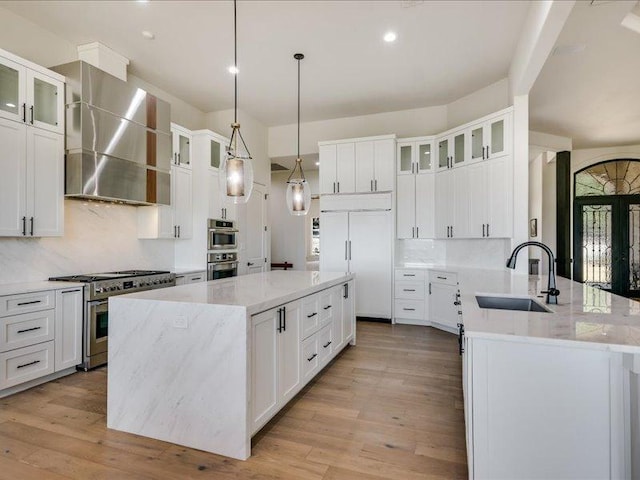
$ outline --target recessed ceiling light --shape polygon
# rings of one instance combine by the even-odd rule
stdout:
[[[149,40],[153,40],[155,37],[154,33],[149,31],[145,31],[142,31],[142,36],[147,39]]]
[[[384,38],[383,36],[384,41],[390,43],[395,41],[397,37],[397,36],[395,32],[390,31],[386,33],[385,32]]]
[[[230,73],[236,75],[239,71],[239,69],[234,65],[232,65],[228,67],[229,74]]]
[[[318,161],[314,163],[316,164],[314,165],[319,166],[320,164],[320,162]]]
[[[16,106],[15,104],[11,103],[6,103],[6,106],[10,108],[15,108]]]

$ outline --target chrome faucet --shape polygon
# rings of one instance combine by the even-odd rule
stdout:
[[[549,260],[549,271],[547,291],[542,291],[541,293],[547,293],[546,302],[548,304],[557,304],[557,298],[560,292],[556,287],[555,266],[555,259],[553,253],[549,247],[541,242],[531,241],[527,241],[516,246],[508,260],[506,266],[511,269],[515,269],[516,265],[516,259],[517,255],[522,248],[529,246],[536,246],[541,248],[547,253]]]

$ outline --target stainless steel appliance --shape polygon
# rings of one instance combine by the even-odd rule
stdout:
[[[165,271],[128,270],[124,271],[50,278],[50,280],[86,283],[85,294],[85,310],[83,326],[83,362],[78,368],[88,370],[107,363],[108,339],[108,298],[117,295],[166,287],[175,285],[175,274]]]
[[[208,264],[207,262],[207,280],[214,280],[237,276],[238,267],[237,254],[236,252],[228,252],[224,253],[220,252],[212,252],[207,255]]]
[[[208,219],[208,250],[233,250],[237,249],[237,235],[238,231],[235,227],[235,223],[233,221],[217,219]]]
[[[170,204],[171,141],[170,120],[170,104],[83,61],[77,61],[52,68],[66,77],[66,180],[65,193],[68,197],[91,198],[135,204]]]

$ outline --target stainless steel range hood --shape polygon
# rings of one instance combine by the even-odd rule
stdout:
[[[65,196],[70,197],[96,199],[140,205],[159,204],[170,205],[171,140],[170,127],[170,104],[103,71],[83,61],[77,61],[55,67],[54,71],[66,76],[66,177]]]

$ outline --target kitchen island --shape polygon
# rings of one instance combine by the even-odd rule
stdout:
[[[558,305],[545,305],[546,277],[519,275],[506,271],[456,268],[460,281],[463,360],[463,379],[469,478],[600,478],[640,478],[640,381],[640,303],[564,278],[558,278]],[[545,311],[519,311],[480,307],[476,296],[534,299]]]
[[[252,436],[263,426],[348,344],[355,345],[354,276],[350,274],[325,272],[275,271],[113,297],[109,301],[109,356],[107,410],[107,427],[244,460],[250,456]]]

